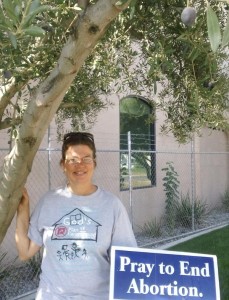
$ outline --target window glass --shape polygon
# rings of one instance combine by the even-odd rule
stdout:
[[[143,99],[136,97],[126,97],[120,101],[120,178],[120,189],[128,189],[130,182],[130,174],[131,176],[131,184],[133,188],[142,188],[151,186],[155,184],[155,153],[153,153],[155,147],[154,124],[149,122],[149,116],[152,115],[152,107]],[[131,156],[129,157],[129,149],[131,149]]]

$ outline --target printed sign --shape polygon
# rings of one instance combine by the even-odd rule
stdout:
[[[111,254],[110,294],[109,300],[116,300],[137,299],[178,300],[198,299],[205,300],[220,300],[220,296],[218,274],[217,259],[215,255],[207,255],[192,253],[180,252],[161,250],[137,248],[121,247],[112,247]]]

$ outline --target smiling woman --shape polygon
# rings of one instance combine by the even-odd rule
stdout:
[[[79,144],[74,145],[69,145],[65,153],[65,160],[61,164],[63,168],[68,181],[68,187],[74,194],[81,195],[88,195],[95,191],[96,191],[97,187],[92,183],[92,177],[94,172],[95,164],[95,154],[91,148],[87,145]]]
[[[26,259],[31,257],[44,245],[44,254],[41,269],[40,283],[37,293],[36,300],[57,300],[69,297],[76,299],[90,299],[107,300],[109,295],[110,252],[112,245],[123,246],[136,246],[135,238],[125,208],[117,197],[95,185],[92,180],[93,175],[96,164],[96,150],[93,137],[90,133],[78,132],[65,135],[62,148],[62,155],[60,163],[68,180],[67,186],[46,193],[39,202],[32,215],[29,223],[29,197],[25,190],[18,209],[16,235],[16,241],[20,259]],[[87,284],[90,275],[90,285]]]

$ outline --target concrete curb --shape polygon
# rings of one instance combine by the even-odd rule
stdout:
[[[29,292],[18,296],[10,299],[11,300],[35,300],[36,292],[36,290],[33,290]]]

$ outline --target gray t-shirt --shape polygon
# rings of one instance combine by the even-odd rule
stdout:
[[[88,196],[78,196],[73,194],[65,187],[48,192],[39,202],[31,217],[29,231],[29,238],[39,246],[44,246],[42,265],[42,271],[36,299],[41,300],[77,299],[84,300],[94,299],[103,300],[108,300],[109,296],[109,279],[110,267],[109,258],[111,245],[136,247],[136,241],[129,220],[126,210],[120,200],[112,194],[99,188],[96,192]]]

